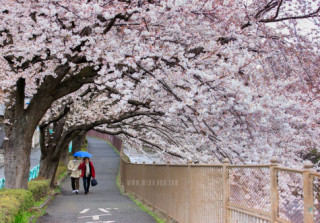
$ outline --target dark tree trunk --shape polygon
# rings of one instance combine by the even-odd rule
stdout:
[[[52,187],[52,189],[55,185],[55,178],[57,170],[59,165],[59,161],[56,161],[52,163],[52,165],[53,171],[51,176],[49,177],[50,181],[50,187]]]
[[[53,153],[53,158],[54,156],[57,160],[58,161],[54,160],[54,167],[53,165],[54,171],[54,175],[51,176],[50,184],[51,187],[54,187],[55,180],[56,174],[59,164],[59,162],[63,156],[61,155],[64,153],[68,152],[68,145],[72,138],[72,137],[68,136],[70,137],[64,135],[64,136],[61,137],[61,139],[57,145],[57,146]],[[66,160],[65,159],[67,158],[63,158],[65,163]],[[67,162],[64,164],[67,165]]]
[[[42,177],[47,179],[51,179],[55,172],[55,166],[59,161],[60,160],[56,161],[58,159],[55,157],[53,157],[53,153],[49,152],[45,157],[41,157],[40,164],[39,178],[40,177]]]
[[[62,135],[65,122],[66,118],[61,118],[61,119],[54,123],[53,122],[52,128],[53,132],[51,134],[49,131],[50,126],[46,125],[42,126],[40,126],[40,143],[41,151],[40,166],[39,177],[44,177],[42,178],[50,179],[55,175],[56,169],[59,163],[60,157],[60,153],[56,151],[60,149],[59,148],[58,145]]]
[[[66,147],[64,148],[63,148],[60,154],[60,162],[64,164],[66,166],[68,165],[69,159],[69,147],[68,145],[63,147]]]
[[[7,103],[6,101],[5,119],[10,121],[5,126],[5,131],[6,139],[3,146],[4,148],[5,168],[6,188],[20,188],[27,189],[30,165],[30,158],[32,139],[35,130],[40,121],[53,102],[66,95],[76,91],[85,84],[93,82],[97,72],[93,67],[83,67],[77,74],[65,79],[64,78],[68,73],[70,69],[69,64],[62,65],[56,67],[54,76],[46,76],[34,95],[26,109],[24,108],[25,90],[25,82],[24,78],[20,78],[17,82],[15,88],[12,88]]]
[[[3,146],[4,150],[4,154],[5,176],[6,181],[5,188],[20,188],[27,189],[30,165],[30,157],[32,142],[32,138],[37,125],[34,120],[25,115],[24,104],[24,97],[25,81],[22,77],[17,81],[16,90],[9,96],[10,103],[6,103],[5,119],[9,119],[12,124],[5,124],[5,132],[6,138]]]
[[[4,170],[6,182],[5,187],[8,188],[18,188],[27,189],[30,165],[31,141],[25,140],[24,135],[18,130],[14,129],[8,141],[4,142],[4,158],[5,172]]]
[[[79,151],[85,146],[86,140],[86,131],[83,131],[78,134],[80,135],[75,136],[73,140],[72,153],[73,154]]]

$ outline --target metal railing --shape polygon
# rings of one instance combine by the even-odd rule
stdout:
[[[228,160],[224,160],[223,164],[211,165],[202,165],[189,163],[185,165],[168,164],[145,164],[129,163],[120,158],[120,178],[123,189],[141,199],[143,203],[150,205],[153,210],[157,209],[165,213],[168,219],[172,219],[178,222],[187,223],[199,222],[232,223],[263,223],[272,222],[285,223],[289,222],[296,223],[311,223],[320,222],[320,174],[314,172],[310,163],[306,163],[304,170],[299,170],[279,167],[275,159],[268,165],[230,165]]]
[[[38,165],[31,169],[29,173],[29,176],[28,181],[30,181],[38,177],[39,173],[39,170],[40,166],[38,163]],[[1,178],[0,181],[0,189],[4,188],[5,186],[5,178]]]

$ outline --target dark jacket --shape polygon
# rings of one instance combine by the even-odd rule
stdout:
[[[86,171],[86,166],[84,162],[83,162],[79,165],[79,169],[80,169],[82,170],[81,175],[82,179],[85,175]],[[91,161],[89,161],[90,169],[90,173],[93,178],[95,178],[95,170],[93,165]]]

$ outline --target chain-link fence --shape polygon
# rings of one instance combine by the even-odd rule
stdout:
[[[266,167],[229,167],[229,204],[231,204],[259,210],[266,212],[270,212],[270,168]]]
[[[168,218],[184,223],[207,223],[272,223],[276,222],[281,223],[320,223],[320,174],[313,172],[311,163],[304,163],[305,170],[298,170],[279,167],[274,159],[269,165],[231,165],[226,161],[219,165],[200,165],[194,164],[182,165],[160,164],[136,164],[128,163],[122,160],[120,169],[122,184],[127,191],[141,198],[146,203],[166,214]]]
[[[313,205],[314,217],[314,221],[315,223],[319,223],[320,221],[320,176],[314,176],[314,175],[312,176],[313,182]]]
[[[290,171],[278,169],[277,174],[278,186],[277,184],[278,191],[279,213],[279,218],[286,221],[294,223],[299,223],[303,222],[303,212],[304,208],[303,191],[303,178],[302,171]]]

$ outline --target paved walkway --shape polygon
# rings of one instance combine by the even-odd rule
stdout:
[[[77,222],[84,223],[144,223],[155,222],[153,218],[146,213],[140,210],[138,206],[126,196],[120,194],[115,182],[119,163],[119,157],[109,145],[103,141],[88,137],[88,150],[94,156],[91,158],[96,170],[96,178],[99,184],[95,187],[90,187],[90,191],[88,195],[83,194],[82,179],[80,181],[80,189],[81,191],[79,195],[72,194],[71,187],[70,178],[67,178],[63,183],[61,187],[61,194],[56,197],[51,203],[46,210],[47,214],[38,219],[38,223],[48,223],[73,223]]]

